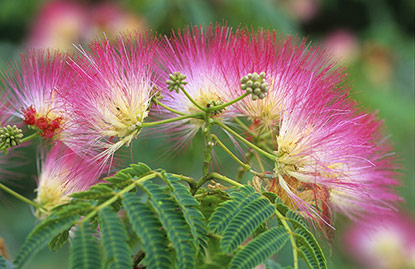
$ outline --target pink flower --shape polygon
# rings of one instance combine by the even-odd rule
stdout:
[[[170,79],[166,76],[175,72],[179,72],[187,77],[186,82],[185,89],[194,100],[202,106],[205,107],[217,105],[231,101],[238,96],[229,83],[228,78],[232,72],[238,72],[245,55],[243,54],[246,41],[242,34],[238,29],[234,34],[231,28],[218,25],[214,27],[211,25],[207,27],[199,26],[185,28],[182,32],[173,33],[170,39],[166,38],[165,43],[164,53],[162,58],[165,69],[164,80]],[[165,126],[170,136],[171,135],[177,140],[179,145],[184,143],[192,138],[200,128],[204,126],[204,121],[200,120],[191,119],[173,123]],[[192,102],[188,100],[183,92],[169,92],[166,90],[162,93],[164,97],[161,102],[174,109],[183,113],[195,113],[200,111]],[[220,120],[225,120],[235,115],[235,111],[231,108],[224,109],[226,110],[216,112],[216,118]],[[161,108],[160,109],[163,116],[170,114],[172,118],[174,115]],[[247,73],[241,73],[238,80]]]
[[[48,153],[43,152],[41,159],[41,167],[38,180],[38,184],[36,202],[40,204],[43,208],[49,210],[56,206],[69,201],[70,199],[69,195],[73,193],[86,190],[92,185],[98,182],[100,175],[99,165],[81,158],[77,154],[67,147],[61,142],[57,142]],[[39,216],[42,216],[43,212],[38,212]]]
[[[373,115],[357,112],[353,102],[344,98],[335,99],[323,106],[316,100],[311,99],[304,102],[293,102],[288,109],[282,112],[276,139],[276,159],[274,171],[278,184],[272,184],[272,190],[281,196],[286,198],[286,202],[295,208],[299,208],[305,215],[330,225],[333,212],[340,212],[350,217],[361,216],[367,214],[386,215],[394,212],[393,204],[401,199],[394,193],[393,186],[399,184],[396,180],[396,165],[387,140],[382,136],[381,123]]]
[[[90,44],[90,51],[80,50],[83,56],[78,59],[71,60],[70,65],[76,74],[74,84],[71,89],[66,95],[68,102],[72,104],[75,117],[75,124],[71,130],[72,136],[66,138],[65,143],[75,151],[100,161],[104,164],[112,158],[114,153],[124,145],[129,146],[132,140],[137,137],[141,130],[141,124],[148,115],[151,102],[158,80],[153,71],[156,67],[154,62],[159,41],[148,34],[144,35],[133,34],[120,37],[116,42],[110,43],[106,38],[102,41],[95,41]]]
[[[393,269],[406,268],[411,268],[415,267],[415,223],[408,216],[401,214],[395,214],[386,218],[377,216],[365,217],[361,222],[357,223],[346,232],[344,240],[347,245],[343,249],[360,264],[367,268],[380,269],[395,268]]]
[[[240,87],[241,76],[254,72],[265,72],[265,78],[269,86],[266,98],[258,100],[246,98],[235,104],[236,108],[253,123],[252,128],[264,131],[270,131],[279,124],[282,111],[289,108],[292,103],[303,103],[310,99],[318,101],[323,106],[332,99],[338,98],[344,95],[345,90],[340,84],[345,77],[344,68],[336,68],[326,51],[306,43],[305,39],[301,40],[292,36],[283,37],[272,31],[246,32],[246,37],[242,45],[244,51],[240,53],[245,56],[238,65],[238,72],[228,72],[228,79],[235,96],[241,95],[244,91]]]
[[[66,87],[69,78],[65,61],[67,56],[61,53],[50,50],[29,50],[25,53],[20,55],[20,62],[11,64],[7,72],[2,73],[3,78],[2,83],[5,89],[10,91],[9,98],[10,103],[9,112],[12,115],[23,120],[24,123],[38,130],[43,137],[49,139],[59,139],[59,134],[64,128],[65,122],[68,116],[66,113],[65,105],[58,93],[62,88]]]

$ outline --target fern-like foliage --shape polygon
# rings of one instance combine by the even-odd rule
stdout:
[[[136,195],[132,193],[127,193],[123,195],[123,205],[132,224],[134,230],[138,236],[142,245],[142,248],[146,256],[145,261],[144,261],[147,268],[170,268],[172,263],[168,245],[168,241],[156,214],[150,207],[148,204],[142,203]]]
[[[207,229],[205,220],[203,215],[199,209],[200,205],[198,201],[191,195],[186,187],[179,182],[179,179],[173,176],[168,176],[167,182],[171,188],[173,196],[180,206],[182,212],[187,223],[191,230],[194,240],[194,244],[197,248],[197,250],[200,250],[203,255],[205,254],[204,250],[207,246]]]
[[[304,218],[299,215],[293,211],[288,210],[285,216],[286,216],[293,225],[295,229],[296,242],[300,247],[300,253],[301,257],[305,260],[309,268],[318,268],[327,269],[327,264],[326,259],[322,250],[313,234],[309,231],[308,227]]]
[[[170,195],[163,190],[159,185],[158,185],[148,181],[142,183],[142,186],[149,196],[149,201],[152,207],[155,209],[159,216],[161,222],[167,233],[168,237],[171,242],[176,253],[176,268],[194,268],[195,262],[195,256],[196,252],[191,234],[190,229],[184,218],[180,207],[174,203]]]
[[[289,237],[285,229],[281,227],[275,227],[258,236],[250,242],[239,251],[232,260],[230,264],[230,268],[241,269],[248,269],[253,268],[263,262],[269,257],[280,250],[287,242]]]
[[[226,253],[230,253],[233,251],[251,235],[259,226],[262,223],[272,215],[274,211],[274,206],[270,204],[269,200],[261,197],[260,197],[248,204],[233,217],[223,233],[223,238],[221,241],[221,246],[222,250]]]
[[[231,197],[232,199],[221,204],[221,206],[216,209],[212,215],[209,221],[209,230],[220,235],[221,235],[229,223],[232,217],[236,214],[249,203],[256,199],[260,197],[260,194],[256,192],[251,186],[245,186],[231,193]]]
[[[306,262],[310,268],[327,268],[326,261],[317,241],[308,229],[307,222],[299,215],[284,205],[279,197],[272,193],[258,193],[252,186],[245,186],[224,191],[216,189],[199,189],[194,196],[182,180],[190,179],[170,174],[162,170],[151,170],[147,165],[139,163],[122,170],[86,191],[73,194],[69,202],[54,208],[49,216],[32,231],[21,248],[14,262],[18,269],[23,267],[30,257],[48,244],[51,250],[56,251],[68,240],[71,228],[74,232],[70,261],[71,268],[133,268],[139,266],[150,268],[251,268],[265,262],[282,248],[289,238],[297,244],[298,253]],[[131,249],[137,249],[138,253],[132,253]],[[127,234],[132,237],[130,241]]]
[[[90,224],[88,222],[81,225],[75,230],[75,234],[72,243],[70,261],[70,268],[74,269],[78,268],[91,269],[100,269],[102,266],[101,261],[102,261],[100,248],[97,240],[92,229]]]
[[[112,209],[108,207],[104,207],[99,213],[99,219],[102,241],[105,254],[107,262],[107,266],[111,268],[124,269],[131,269],[132,265],[131,256],[131,251],[128,245],[127,240],[127,234],[125,228],[123,224],[117,215]]]
[[[26,239],[19,251],[15,259],[14,264],[19,268],[23,267],[23,266],[32,256],[43,248],[56,236],[63,231],[73,226],[80,216],[75,215],[71,215],[61,218],[62,217],[51,216],[45,219],[41,224],[36,227]]]

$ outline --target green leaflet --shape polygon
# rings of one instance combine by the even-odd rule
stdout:
[[[221,248],[224,253],[230,253],[233,251],[249,237],[259,226],[263,222],[271,216],[274,212],[274,206],[268,201],[270,200],[260,197],[259,197],[242,208],[242,204],[240,207],[241,208],[238,213],[234,214],[223,234],[223,237],[221,241]]]
[[[230,199],[228,194],[227,193],[217,189],[213,190],[199,189],[196,195],[197,200],[200,202],[201,206],[201,211],[204,216],[205,220],[207,220],[211,217],[215,210],[219,205],[220,204]]]
[[[163,191],[161,187],[149,181],[145,181],[141,185],[148,195],[150,204],[157,213],[162,224],[167,233],[168,238],[171,242],[176,253],[176,268],[194,268],[196,251],[193,245],[193,239],[189,228],[181,212],[181,207],[175,203],[170,195]]]
[[[109,207],[104,207],[99,213],[99,221],[101,233],[102,241],[102,245],[104,249],[106,260],[110,268],[124,269],[132,269],[131,251],[128,245],[127,241],[127,237],[124,225],[120,219],[114,211]]]
[[[137,163],[139,164],[131,164],[130,167],[123,169],[119,171],[114,175],[105,179],[105,180],[109,182],[113,185],[112,188],[122,188],[132,183],[135,177],[136,178],[143,177],[152,171],[146,164],[142,163]]]
[[[304,218],[299,215],[293,211],[288,210],[286,214],[287,219],[292,223],[295,229],[296,234],[296,242],[300,247],[300,254],[310,268],[327,268],[326,259],[322,250],[314,236],[308,229],[308,226],[305,221]]]
[[[125,193],[122,198],[123,205],[127,212],[129,218],[134,230],[140,239],[143,251],[145,252],[146,257],[144,261],[147,268],[170,268],[172,263],[168,246],[168,241],[156,214],[151,209],[148,204],[143,204],[135,194],[131,193]]]
[[[200,250],[202,254],[205,254],[204,249],[207,248],[207,229],[205,221],[203,214],[199,210],[200,205],[198,201],[192,196],[190,192],[185,186],[181,184],[177,178],[173,177],[169,177],[167,181],[172,190],[172,194],[175,199],[180,206],[181,210],[186,221],[189,226],[194,240],[194,244],[197,248],[197,250]]]
[[[314,254],[309,247],[301,246],[299,248],[299,254],[302,259],[306,262],[308,267],[311,268],[315,269],[320,268],[316,261]]]
[[[102,265],[101,264],[101,254],[100,250],[99,245],[90,224],[87,222],[76,228],[74,237],[72,241],[71,253],[70,258],[70,268],[77,269],[75,268],[92,269],[100,269]]]
[[[50,251],[54,252],[58,250],[65,244],[69,237],[69,231],[70,229],[67,230],[62,232],[56,236],[49,242],[48,246],[50,250]]]
[[[285,245],[289,238],[287,231],[282,227],[275,227],[263,233],[248,243],[242,250],[238,251],[232,260],[230,264],[230,268],[241,269],[248,269],[253,268],[267,260],[270,257],[277,252]]]
[[[40,224],[36,227],[26,239],[19,251],[14,262],[15,265],[20,269],[30,258],[30,257],[39,251],[47,245],[49,241],[63,231],[68,229],[75,224],[75,223],[79,218],[79,216],[75,215],[65,217],[61,218],[57,218],[56,216],[51,216],[47,218]]]
[[[327,265],[325,257],[317,241],[310,231],[299,228],[295,230],[296,234],[296,241],[298,245],[299,245],[301,250],[305,250],[304,249],[304,247],[308,250],[308,254],[307,251],[302,255],[305,259],[310,268],[320,268],[327,269]],[[313,262],[310,261],[309,256],[311,255]],[[312,267],[313,264],[318,266],[316,267]],[[303,248],[303,249],[301,249],[302,246]]]
[[[218,234],[222,234],[232,218],[242,210],[242,208],[260,196],[251,186],[245,186],[231,193],[232,199],[221,204],[214,212],[210,217],[208,226],[210,231]]]
[[[110,197],[114,195],[113,189],[109,186],[111,184],[105,183],[100,183],[96,185],[91,187],[90,188],[90,189],[86,191],[78,192],[71,195],[70,196],[70,197],[79,199],[92,200],[97,200],[104,199]]]
[[[3,256],[0,255],[0,269],[7,269],[7,266],[6,261],[3,257]]]

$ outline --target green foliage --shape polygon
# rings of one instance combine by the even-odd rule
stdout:
[[[236,214],[245,206],[260,196],[260,194],[256,193],[254,189],[249,186],[245,186],[238,191],[234,191],[231,195],[232,199],[224,203],[219,207],[215,211],[210,218],[209,223],[209,230],[220,235],[222,234],[226,227],[229,223],[232,217]]]
[[[73,226],[80,216],[74,215],[63,217],[58,217],[51,215],[53,216],[48,217],[31,232],[21,247],[15,259],[14,264],[19,268],[23,267],[24,264],[36,253],[46,246],[55,236]]]
[[[289,237],[287,232],[284,228],[280,227],[275,227],[265,232],[257,237],[250,242],[239,251],[232,260],[230,264],[230,268],[239,268],[237,269],[248,268],[246,269],[252,268],[262,263],[269,257],[280,250],[285,244],[288,240]]]
[[[149,200],[150,204],[156,211],[164,228],[166,229],[167,235],[175,250],[176,254],[176,268],[193,268],[195,263],[195,258],[196,250],[192,243],[193,241],[189,227],[184,218],[180,207],[172,200],[171,196],[167,193],[158,185],[148,181],[142,183],[142,186],[149,196]]]
[[[172,194],[173,196],[180,206],[181,210],[186,221],[191,230],[194,240],[194,244],[197,248],[197,250],[201,250],[204,255],[204,250],[207,246],[207,229],[204,217],[198,208],[200,207],[199,202],[191,195],[186,187],[180,183],[178,178],[170,176],[167,181],[172,190]]]
[[[171,257],[169,253],[168,241],[156,214],[150,207],[148,204],[142,203],[136,195],[132,193],[125,193],[123,196],[123,205],[132,223],[133,228],[140,240],[144,253],[146,253],[145,264],[148,268],[169,268],[171,265]]]
[[[31,256],[49,243],[50,249],[54,251],[60,248],[68,239],[70,228],[75,230],[70,258],[71,268],[132,268],[136,266],[144,266],[152,268],[251,268],[265,262],[283,247],[290,237],[295,238],[300,256],[306,261],[310,268],[326,268],[326,262],[320,247],[312,234],[307,228],[306,221],[298,214],[288,209],[275,194],[267,193],[262,195],[249,185],[228,191],[199,189],[194,197],[186,185],[181,182],[181,177],[169,174],[162,170],[152,170],[146,165],[139,163],[122,170],[105,180],[109,183],[100,183],[83,192],[73,194],[70,202],[54,208],[51,213],[29,236],[16,257],[15,263],[20,269]],[[277,222],[288,221],[293,229],[286,229],[288,225],[275,227]],[[282,214],[281,219],[275,218],[275,209]],[[132,253],[131,249],[139,249],[137,254]],[[94,232],[100,233],[100,237],[95,237]],[[128,240],[132,235],[135,240]]]
[[[128,245],[127,240],[127,234],[125,228],[123,224],[116,214],[112,209],[108,207],[104,207],[99,213],[99,221],[102,239],[103,246],[107,262],[107,266],[111,268],[120,268],[130,269],[132,266],[131,255],[131,251]]]
[[[293,211],[287,209],[285,216],[292,224],[295,229],[295,235],[296,243],[299,247],[299,253],[303,260],[304,259],[307,264],[309,268],[318,268],[327,269],[327,264],[326,259],[322,250],[313,234],[309,230],[307,225],[305,219]]]
[[[7,266],[6,261],[0,254],[0,269],[7,269]]]
[[[247,205],[234,216],[231,220],[229,224],[226,228],[223,234],[223,238],[221,242],[221,248],[225,253],[229,253],[233,251],[241,244],[267,219],[272,215],[274,211],[274,206],[266,199],[261,197],[256,199]]]
[[[72,241],[71,253],[70,260],[70,268],[98,269],[102,267],[101,260],[101,252],[97,240],[94,235],[94,231],[89,223],[85,223],[76,228],[74,237]]]
[[[68,240],[69,236],[69,229],[62,232],[56,236],[49,242],[48,246],[50,250],[50,251],[54,252],[60,249],[65,243]]]

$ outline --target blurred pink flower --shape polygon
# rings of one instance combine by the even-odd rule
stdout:
[[[47,1],[35,19],[27,42],[27,46],[33,48],[57,48],[63,50],[69,50],[73,49],[73,44],[84,44],[104,33],[110,38],[116,37],[121,32],[138,31],[143,32],[146,26],[146,22],[138,16],[122,9],[118,4],[105,2],[103,3],[85,4],[80,2],[59,0],[57,1]]]
[[[358,41],[356,35],[352,32],[348,30],[342,29],[337,29],[326,36],[323,41],[323,45],[327,50],[333,54],[333,56],[343,63],[349,64],[356,60],[358,56],[360,50]]]
[[[47,1],[40,11],[35,19],[27,42],[27,46],[33,48],[56,48],[64,50],[72,49],[74,43],[77,44],[88,38],[88,13],[86,7],[82,4],[72,1]]]
[[[360,264],[366,268],[379,269],[398,269],[415,268],[415,224],[413,219],[406,215],[400,214],[395,214],[388,217],[380,217],[374,216],[366,218],[349,229],[344,235],[344,240],[346,244],[344,251],[350,255]]]

